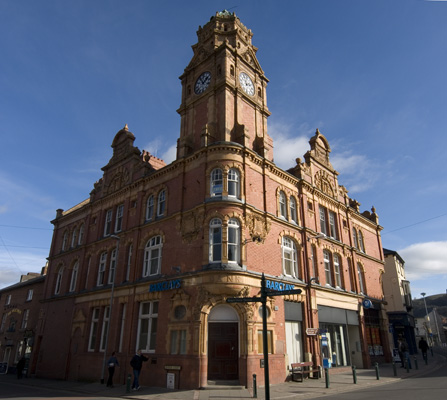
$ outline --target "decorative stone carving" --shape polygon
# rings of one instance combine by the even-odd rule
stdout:
[[[331,197],[335,197],[335,191],[333,185],[329,179],[328,173],[325,171],[320,170],[316,173],[314,178],[315,180],[315,186],[321,190],[324,193]]]
[[[179,230],[181,233],[183,242],[190,243],[195,240],[196,240],[201,231],[203,225],[204,217],[204,210],[194,210],[183,214],[179,223]]]
[[[246,224],[249,229],[250,235],[253,241],[259,243],[264,242],[270,230],[271,223],[266,217],[259,215],[249,214],[246,218]]]

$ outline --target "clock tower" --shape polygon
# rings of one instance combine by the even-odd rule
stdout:
[[[266,88],[268,81],[256,57],[257,48],[252,44],[252,32],[244,26],[234,14],[225,10],[215,14],[205,26],[199,28],[197,32],[198,42],[192,46],[194,54],[189,64],[180,78],[182,83],[182,102],[178,112],[181,117],[180,137],[177,146],[177,158],[185,157],[204,147],[220,142],[234,142],[252,150],[262,157],[273,161],[273,143],[267,132],[267,118],[270,114],[266,99]]]

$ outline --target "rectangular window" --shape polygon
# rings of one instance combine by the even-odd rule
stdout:
[[[105,223],[104,228],[104,236],[107,236],[111,234],[112,220],[112,210],[108,210],[106,213]]]
[[[127,266],[126,271],[126,281],[129,281],[130,277],[131,264],[132,256],[133,245],[131,243],[128,248]]]
[[[326,218],[326,210],[324,207],[320,206],[319,206],[320,224],[320,230],[323,234],[327,235]]]
[[[186,354],[186,330],[172,330],[171,333],[170,354]]]
[[[88,351],[95,351],[96,342],[97,338],[98,325],[99,321],[99,312],[100,312],[99,308],[95,308],[93,311],[91,324],[89,340]]]
[[[109,270],[108,283],[111,284],[114,282],[116,273],[116,255],[117,251],[118,250],[114,249],[111,254],[110,261],[110,266]]]
[[[29,312],[31,310],[27,309],[25,311],[24,309],[23,315],[21,329],[26,329],[28,324]]]
[[[119,205],[117,208],[116,214],[115,227],[115,232],[121,232],[122,228],[123,216],[124,205]]]
[[[326,284],[332,286],[332,276],[331,272],[330,255],[329,256],[328,252],[324,251],[323,253],[324,257],[325,275],[326,280]]]
[[[100,347],[100,351],[105,351],[106,344],[109,326],[110,318],[110,307],[106,306],[104,310],[104,314],[102,327],[101,338]]]
[[[337,239],[336,219],[336,217],[335,212],[329,211],[329,230],[330,230],[329,234],[331,238]]]
[[[339,256],[335,254],[333,256],[334,265],[334,269],[335,281],[336,287],[343,288],[342,282],[341,271],[340,267]]]
[[[0,328],[0,332],[3,332],[5,328],[7,315],[5,312],[2,317]]]
[[[137,349],[140,349],[144,352],[155,352],[156,346],[157,323],[158,321],[158,301],[154,301],[152,302],[144,302],[140,304],[139,315],[138,328]]]
[[[33,297],[33,289],[29,289],[27,295],[26,301],[31,301]]]
[[[268,354],[272,354],[273,352],[273,343],[272,332],[273,331],[269,330],[267,332],[267,342]],[[258,354],[262,354],[264,353],[263,348],[263,332],[262,330],[258,330]]]
[[[105,252],[103,252],[100,257],[100,262],[98,271],[97,286],[101,286],[104,284],[105,278],[105,274],[107,257],[107,253]]]
[[[123,342],[124,332],[126,321],[126,316],[127,304],[123,304],[122,310],[121,323],[120,337],[119,344],[119,352],[122,352]]]
[[[11,302],[11,297],[12,299],[11,295],[8,295],[6,296],[5,305],[9,305]]]

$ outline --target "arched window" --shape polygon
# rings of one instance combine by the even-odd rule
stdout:
[[[326,285],[333,286],[332,279],[332,268],[331,264],[330,253],[326,250],[324,250],[323,253],[324,259],[325,275],[326,281]]]
[[[108,283],[111,284],[113,283],[115,278],[116,272],[116,260],[117,250],[116,248],[112,250],[110,258],[110,263],[108,279]]]
[[[167,191],[163,190],[159,193],[158,197],[157,208],[157,216],[164,216],[166,207],[166,192]]]
[[[358,249],[359,245],[358,247],[358,241],[357,232],[355,228],[352,229],[353,243],[354,247]]]
[[[286,196],[284,192],[282,191],[280,191],[279,196],[279,208],[280,216],[286,219],[287,219],[287,205]]]
[[[357,263],[357,270],[359,282],[360,293],[365,294],[366,294],[366,290],[364,278],[364,272],[361,264],[359,263]]]
[[[228,261],[235,263],[240,263],[240,225],[238,220],[234,219],[230,219],[228,223]]]
[[[359,229],[358,234],[358,236],[359,250],[363,252],[365,252],[363,236],[362,232]]]
[[[336,287],[341,288],[343,288],[342,269],[340,263],[340,258],[338,254],[334,254],[333,257],[334,273],[335,279],[335,283]]]
[[[297,203],[294,197],[292,196],[291,195],[290,202],[290,220],[295,223],[297,223]]]
[[[62,265],[59,269],[56,279],[55,292],[53,293],[58,294],[60,293],[63,277],[64,271],[65,268]]]
[[[220,196],[222,195],[223,185],[222,169],[216,168],[211,172],[210,191],[210,195],[211,197]]]
[[[222,224],[221,219],[215,218],[211,220],[209,230],[209,244],[210,242],[209,251],[209,262],[212,263],[220,262],[222,258]]]
[[[239,199],[240,197],[240,186],[239,171],[234,168],[229,170],[228,175],[228,195],[231,197],[235,197]]]
[[[147,200],[146,205],[146,221],[149,221],[153,219],[154,211],[154,198],[152,194]]]
[[[81,224],[79,231],[78,245],[81,245],[83,241],[84,233],[84,224]]]
[[[105,276],[107,257],[107,252],[103,252],[100,256],[100,260],[98,270],[97,282],[97,286],[101,286],[104,285],[105,280]]]
[[[76,287],[77,280],[79,269],[79,263],[77,260],[73,267],[71,277],[70,286],[69,291],[71,292],[75,291]]]
[[[155,236],[148,240],[145,249],[144,257],[143,276],[144,277],[155,275],[159,274],[161,269],[162,244],[162,240],[161,236]]]
[[[68,239],[68,231],[65,231],[63,236],[62,247],[62,251],[65,251],[67,249]]]
[[[77,228],[74,228],[72,235],[71,247],[73,248],[77,245],[77,241],[78,233]]]
[[[296,246],[294,242],[291,238],[287,237],[282,237],[282,251],[283,271],[284,275],[299,279],[298,269],[297,252]]]
[[[317,246],[313,245],[311,247],[311,254],[312,270],[312,274],[311,278],[316,278],[318,281],[318,266],[317,268],[318,263],[317,262],[316,247]]]

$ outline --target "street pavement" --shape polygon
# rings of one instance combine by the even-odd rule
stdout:
[[[421,355],[416,356],[417,368],[412,355],[412,369],[401,368],[399,364],[380,364],[377,369],[356,369],[356,384],[354,378],[352,368],[331,368],[327,379],[324,375],[321,379],[306,379],[302,382],[287,382],[270,386],[270,400],[291,399],[309,399],[323,397],[341,393],[373,388],[378,385],[387,385],[399,382],[403,379],[411,379],[430,374],[435,370],[447,367],[447,356],[437,353],[433,356],[429,353],[427,365],[423,360]],[[124,398],[138,400],[149,400],[153,399],[162,400],[234,400],[254,398],[253,390],[239,386],[235,388],[220,386],[199,390],[169,390],[164,388],[146,387],[141,387],[139,391],[127,391],[126,385],[116,385],[112,388],[107,388],[104,384],[42,379],[36,378],[24,378],[19,381],[15,375],[0,375],[0,387],[3,382],[20,385],[28,385],[72,392],[73,397],[92,396],[110,398]],[[257,398],[265,400],[265,387],[257,387]]]

